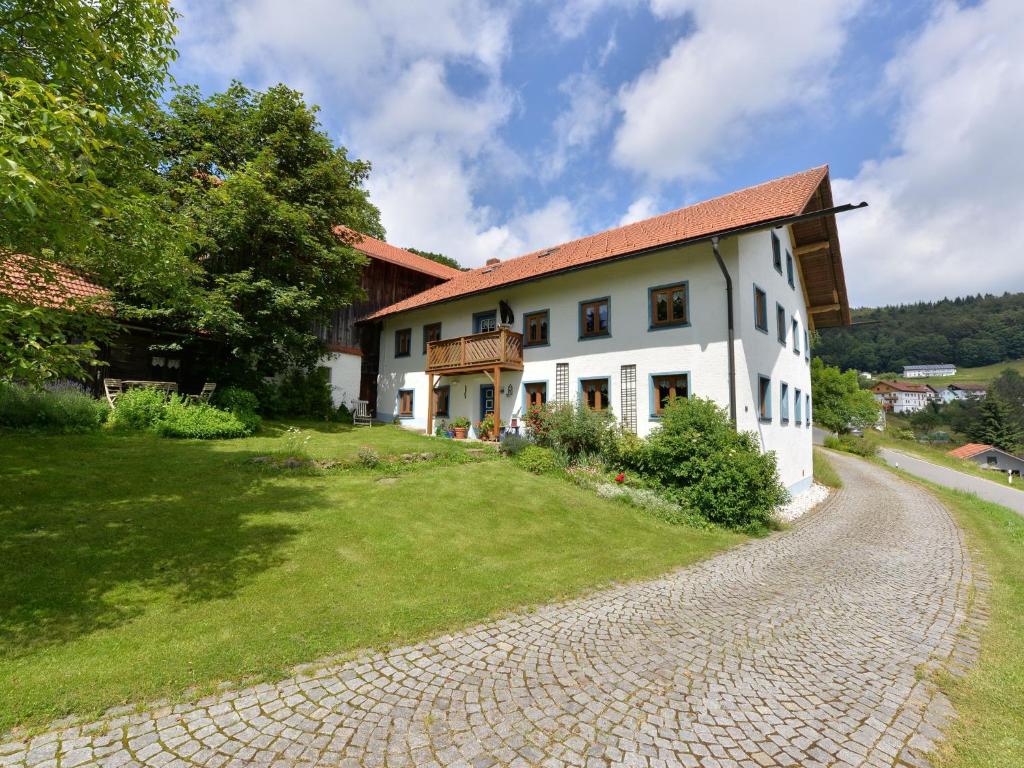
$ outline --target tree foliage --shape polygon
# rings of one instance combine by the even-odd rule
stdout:
[[[863,429],[874,425],[878,420],[880,409],[871,392],[859,388],[856,372],[850,370],[843,372],[836,367],[827,365],[818,357],[812,359],[811,376],[813,405],[813,417],[816,423],[839,434],[844,434],[854,427]]]
[[[314,364],[323,346],[311,328],[357,296],[364,258],[335,235],[332,227],[343,224],[376,237],[384,237],[378,210],[370,203],[364,184],[371,168],[367,162],[349,159],[344,148],[335,146],[318,123],[315,107],[306,106],[300,94],[280,84],[261,93],[235,82],[225,92],[204,98],[195,86],[178,89],[166,112],[152,121],[151,132],[161,151],[163,193],[187,234],[186,252],[199,269],[202,292],[194,310],[194,325],[209,339],[220,341],[228,348],[233,365],[221,374],[237,381]]]
[[[463,269],[457,261],[453,258],[440,253],[421,250],[409,247],[405,250],[454,269]]]
[[[976,367],[1024,357],[1024,293],[1008,294],[1000,296],[977,296],[905,305],[857,309],[853,311],[853,327],[821,329],[814,353],[827,363],[841,368],[871,371],[900,371],[904,365],[952,362],[960,366]]]

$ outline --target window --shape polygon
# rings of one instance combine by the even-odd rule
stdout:
[[[450,385],[434,387],[434,417],[449,417],[450,389]]]
[[[780,275],[782,274],[782,258],[781,243],[775,232],[771,232],[771,240],[773,261],[773,265]]]
[[[493,331],[497,329],[497,318],[495,309],[488,311],[473,314],[473,323],[474,333],[480,333]]]
[[[402,417],[412,417],[413,413],[413,390],[408,389],[406,390],[399,390],[398,394],[399,416]]]
[[[810,356],[809,333],[805,328],[804,333],[804,352],[805,360],[810,361]]]
[[[771,407],[771,385],[769,377],[758,376],[758,412],[760,420],[770,422],[772,418]]]
[[[677,398],[689,398],[689,377],[687,373],[676,373],[674,374],[656,374],[651,376],[651,414],[652,418],[660,417],[665,407],[673,400]]]
[[[609,401],[609,379],[605,378],[599,378],[595,379],[585,379],[580,382],[581,391],[584,403],[592,410],[599,411],[603,411],[607,409]]]
[[[755,285],[754,290],[755,327],[764,333],[768,333],[767,306],[767,300],[766,293]]]
[[[986,464],[989,466],[998,466],[998,457],[990,455],[986,457]]]
[[[411,347],[411,328],[396,330],[395,335],[395,357],[405,357],[410,355]]]
[[[783,382],[780,385],[780,419],[783,424],[789,424],[789,387],[787,383]]]
[[[605,337],[610,335],[610,300],[607,296],[603,298],[580,302],[579,329],[579,338],[583,339]]]
[[[794,420],[796,425],[800,425],[802,422],[802,407],[803,403],[802,394],[800,389],[794,389]]]
[[[685,325],[689,324],[688,305],[688,283],[684,281],[678,284],[656,287],[649,289],[649,307],[650,329]]]
[[[549,343],[549,310],[543,310],[524,314],[524,346],[543,346]]]
[[[811,425],[811,398],[809,394],[805,394],[805,403],[806,425],[809,428]]]
[[[787,344],[786,335],[787,331],[786,324],[786,313],[784,308],[778,303],[776,308],[777,318],[777,337],[779,342],[784,346]]]
[[[426,354],[427,350],[427,346],[429,342],[441,340],[441,322],[436,323],[423,325],[423,353]]]
[[[538,382],[534,383],[528,383],[524,385],[526,406],[529,407],[538,406],[542,406],[546,403],[547,399],[546,391],[547,387],[546,382]]]
[[[800,352],[800,333],[798,320],[795,316],[791,321],[792,329],[793,353],[799,356]]]
[[[787,280],[791,288],[795,288],[794,263],[792,255],[787,249],[786,256],[786,262]]]

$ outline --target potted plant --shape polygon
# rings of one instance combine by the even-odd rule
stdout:
[[[496,423],[493,414],[487,414],[476,426],[478,436],[482,440],[489,440],[496,439],[499,435],[502,425],[500,422]]]
[[[434,431],[435,436],[440,437],[449,437],[449,429],[447,423],[444,419],[440,419],[437,424]]]
[[[466,439],[469,427],[470,427],[470,420],[466,417],[460,416],[455,418],[450,422],[450,426],[454,434],[455,439]]]

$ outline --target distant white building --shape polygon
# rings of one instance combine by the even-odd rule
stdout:
[[[936,365],[920,365],[904,366],[904,377],[909,378],[918,378],[940,376],[953,376],[958,372],[954,364],[938,364]]]
[[[987,394],[987,389],[986,385],[980,384],[951,384],[940,391],[940,397],[944,403],[950,403],[956,400],[977,400],[984,399]]]
[[[936,397],[936,391],[926,384],[914,384],[898,381],[882,381],[870,389],[885,411],[896,413],[912,413],[924,409],[928,403]]]

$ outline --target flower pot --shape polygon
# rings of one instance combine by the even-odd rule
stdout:
[[[466,439],[468,429],[463,427],[454,427],[453,430],[455,439]]]

